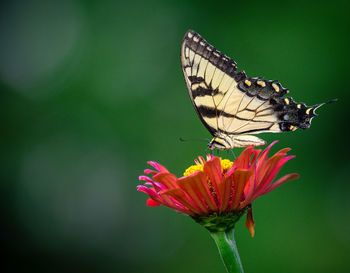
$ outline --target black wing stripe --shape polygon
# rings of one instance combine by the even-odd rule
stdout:
[[[194,100],[197,97],[201,97],[209,95],[210,96],[212,96],[214,94],[218,94],[218,93],[217,89],[216,92],[212,90],[201,87],[196,88],[198,89],[192,90],[192,95]]]
[[[202,105],[201,105],[197,107],[200,112],[203,116],[205,118],[213,118],[217,116],[217,112],[216,114],[217,109],[215,108]],[[258,120],[254,120],[241,117],[225,112],[221,112],[221,116],[231,118],[233,118],[244,121],[248,121],[256,123],[274,123],[270,121]]]

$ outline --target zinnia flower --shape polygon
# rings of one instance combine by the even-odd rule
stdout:
[[[254,236],[254,223],[251,204],[255,199],[275,189],[286,182],[299,177],[296,173],[288,174],[273,182],[281,168],[287,161],[296,156],[286,156],[290,148],[285,148],[279,151],[272,156],[268,158],[269,149],[278,141],[275,141],[260,154],[261,150],[256,149],[252,146],[246,148],[234,162],[214,156],[208,155],[206,160],[202,157],[195,161],[196,165],[190,166],[185,172],[183,177],[178,178],[163,166],[153,161],[148,162],[155,170],[145,169],[145,174],[150,176],[141,175],[138,180],[145,181],[144,185],[139,185],[138,190],[146,193],[150,197],[147,201],[147,206],[156,206],[163,205],[184,214],[190,215],[195,220],[212,232],[231,230],[242,215],[247,211],[246,227],[250,230],[252,236]]]

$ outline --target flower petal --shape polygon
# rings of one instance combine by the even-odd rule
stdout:
[[[161,204],[157,202],[151,198],[150,197],[147,201],[147,206],[154,207],[160,206]]]
[[[200,214],[200,210],[192,200],[188,198],[184,192],[181,189],[177,188],[179,189],[174,189],[166,190],[159,194],[163,197],[164,196],[170,196],[180,203],[182,205],[192,212],[191,214]]]
[[[177,188],[179,187],[177,183],[177,177],[174,175],[170,173],[158,173],[152,177],[154,181],[155,181],[163,185],[168,189]]]
[[[146,181],[152,183],[153,183],[153,180],[148,177],[149,176],[142,175],[140,177],[139,175],[139,180],[142,181]]]
[[[203,168],[204,173],[208,176],[209,182],[209,189],[211,186],[211,195],[214,196],[214,200],[218,203],[222,202],[221,201],[221,197],[218,189],[218,185],[220,184],[223,179],[222,171],[221,170],[220,159],[217,157],[213,157],[213,158],[206,162]]]
[[[165,167],[158,163],[153,161],[148,161],[147,163],[153,167],[160,172],[169,173],[169,172]]]
[[[278,140],[277,140],[273,142],[261,153],[261,154],[258,160],[257,165],[257,172],[261,171],[260,170],[260,168],[265,162],[269,152],[272,146],[278,142]]]
[[[254,194],[253,200],[260,196],[263,191],[269,186],[277,175],[280,170],[286,162],[292,158],[296,157],[294,156],[283,157],[285,155],[279,155],[281,156],[276,156],[271,162],[269,161],[270,166],[267,167],[268,171],[265,174],[265,175],[259,183],[259,184]]]
[[[293,180],[299,178],[299,174],[297,173],[291,173],[293,174],[288,174],[284,176],[279,179],[269,187],[265,190],[264,191],[261,195],[267,194],[268,193],[285,183],[291,180]]]
[[[244,189],[244,193],[245,197],[243,202],[241,203],[241,207],[244,207],[250,204],[253,200],[253,198],[252,198],[255,192],[257,183],[256,169],[256,165],[255,164],[253,173],[250,177],[249,180],[246,184],[245,188]]]
[[[144,172],[146,175],[150,174],[154,175],[158,172],[153,170],[147,169],[145,169]]]
[[[251,145],[242,152],[235,161],[234,164],[236,165],[237,169],[248,169],[250,164],[251,156],[254,152],[254,147],[255,146]]]
[[[192,175],[193,181],[192,181],[195,185],[195,186],[208,208],[209,208],[210,212],[218,210],[217,209],[215,201],[215,200],[212,194],[208,185],[207,175],[203,172],[199,172]],[[182,179],[183,178],[179,178],[179,184]]]
[[[220,208],[220,212],[223,212],[227,210],[229,204],[230,198],[230,197],[233,193],[233,177],[231,176],[226,176],[223,181],[218,185],[218,189],[220,193],[221,199]]]
[[[137,191],[139,191],[143,192],[147,194],[151,197],[153,197],[157,198],[158,196],[154,188],[149,188],[145,186],[141,185],[138,185],[137,187]]]
[[[251,232],[251,236],[254,237],[255,233],[255,232],[254,228],[255,224],[253,217],[252,208],[253,207],[249,206],[247,212],[247,216],[245,224],[246,228]]]
[[[239,206],[241,201],[243,192],[244,192],[244,188],[250,177],[253,173],[254,172],[250,169],[238,169],[233,173],[234,187],[234,193],[232,205],[232,210],[237,210],[241,208]]]
[[[194,174],[189,176],[183,177],[178,179],[178,183],[184,192],[186,192],[190,197],[196,204],[200,209],[201,210],[201,214],[205,214],[209,213],[208,206],[205,201],[205,199],[202,195],[200,190],[198,189],[197,185],[197,181],[202,179],[196,176],[204,176],[203,172],[198,172]],[[204,191],[205,191],[204,187],[202,187]]]

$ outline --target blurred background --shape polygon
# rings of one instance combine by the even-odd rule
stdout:
[[[236,60],[239,70],[245,70],[249,76],[263,76],[267,79],[276,79],[289,89],[294,99],[311,105],[339,97],[338,103],[322,107],[309,130],[290,133],[261,135],[268,141],[281,140],[272,151],[289,146],[296,157],[283,168],[281,174],[300,172],[300,178],[257,200],[253,205],[256,224],[256,238],[251,238],[242,221],[237,224],[237,243],[246,272],[292,273],[297,272],[349,272],[350,223],[348,138],[350,51],[349,26],[349,1],[280,1],[264,3],[260,1],[107,1],[78,1],[11,0],[0,3],[0,115],[1,119],[0,188],[0,235],[3,254],[2,272],[130,272],[161,273],[165,272],[214,273],[225,272],[214,243],[206,230],[197,225],[189,218],[163,207],[146,208],[146,195],[136,191],[139,176],[147,166],[146,161],[154,160],[163,164],[180,177],[196,156],[204,154],[206,143],[200,141],[181,143],[178,138],[211,137],[196,115],[188,95],[180,66],[179,54],[182,37],[189,28],[196,30],[217,48]]]

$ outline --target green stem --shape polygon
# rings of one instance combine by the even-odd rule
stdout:
[[[212,237],[216,243],[222,260],[228,273],[244,273],[243,267],[242,266],[237,248],[234,237],[234,230],[232,227],[232,230],[224,231],[222,231],[210,232]]]

